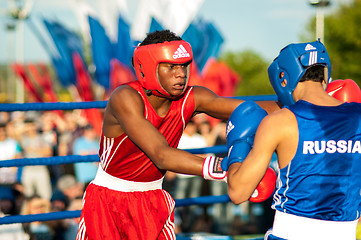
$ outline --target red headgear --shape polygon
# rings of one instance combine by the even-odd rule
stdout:
[[[190,44],[185,41],[181,40],[179,41],[174,41],[147,45],[139,46],[135,49],[133,57],[133,62],[137,78],[141,84],[144,88],[151,91],[155,95],[165,97],[172,97],[162,86],[159,81],[158,74],[158,67],[159,63],[164,63],[183,64],[189,62],[187,77],[186,84],[183,91],[185,90],[188,84],[190,76],[190,71],[193,57],[192,50]]]

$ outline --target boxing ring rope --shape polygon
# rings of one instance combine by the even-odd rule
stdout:
[[[89,101],[87,102],[58,102],[36,103],[4,103],[0,104],[0,112],[26,111],[39,111],[62,110],[86,109],[93,108],[105,108],[107,101]],[[277,95],[261,95],[259,96],[246,96],[232,97],[238,99],[254,101],[277,101]]]
[[[63,110],[85,109],[94,108],[105,108],[108,101],[93,101],[91,102],[60,102],[38,103],[8,103],[0,104],[0,112],[29,111],[40,111]],[[0,161],[0,167],[15,167],[33,165],[53,165],[83,162],[99,162],[99,155],[88,155],[84,156],[80,155],[70,155],[68,156],[58,156],[39,158],[23,158],[8,160],[4,160]],[[0,225],[5,224],[55,220],[80,217],[81,210],[77,210],[73,211],[66,211],[27,215],[17,215],[0,217]],[[220,195],[218,196],[204,196],[193,198],[175,199],[176,207],[195,205],[205,205],[217,203],[225,203],[230,201],[228,195]],[[227,147],[224,145],[210,147],[193,149],[182,149],[194,154],[215,153],[222,153],[227,152]],[[255,101],[277,101],[277,95],[261,95],[259,96],[245,96],[233,97],[237,99]]]
[[[4,224],[19,223],[23,223],[39,221],[43,221],[56,220],[70,218],[76,218],[80,217],[81,210],[72,210],[74,211],[69,211],[55,212],[38,214],[24,215],[17,215],[1,217],[0,220],[0,225]],[[217,196],[205,196],[193,198],[175,199],[176,207],[181,207],[195,205],[207,205],[217,203],[226,203],[230,201],[228,195],[221,195]]]

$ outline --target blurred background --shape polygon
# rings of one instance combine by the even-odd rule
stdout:
[[[332,62],[332,79],[352,79],[361,85],[361,0],[257,0],[253,1],[237,0],[71,0],[0,0],[0,103],[66,102],[105,101],[118,85],[136,80],[130,61],[135,47],[148,33],[157,30],[170,29],[192,45],[195,65],[192,71],[191,84],[206,86],[221,96],[274,95],[268,79],[267,68],[283,47],[293,42],[314,41],[320,38],[327,48]],[[99,141],[102,125],[103,109],[77,109],[70,111],[30,111],[0,112],[0,160],[77,155],[97,155],[99,148]],[[87,185],[94,177],[97,169],[97,161],[84,163],[0,168],[0,216],[7,215],[32,214],[68,210],[80,210],[82,196]],[[249,234],[264,234],[272,224],[274,211],[270,208],[272,198],[262,203],[245,203],[238,205],[226,203],[179,209],[176,213],[176,230],[178,235],[199,232],[237,236]],[[9,226],[17,227],[16,234],[25,234],[31,239],[67,240],[75,238],[79,219],[67,219],[42,223],[38,222],[21,225],[0,225],[0,239],[8,239]],[[225,133],[226,124],[198,114],[193,120],[193,128],[185,130],[186,137],[201,139],[199,148],[226,144]],[[187,192],[177,186],[184,180],[168,171],[163,186],[174,198],[192,197],[227,194],[227,185],[202,180],[193,190],[195,195],[180,196],[176,194]],[[361,240],[361,230],[357,237]],[[276,158],[272,162],[276,165]]]
[[[0,0],[0,102],[90,101],[107,99],[111,91],[119,84],[134,80],[134,74],[130,62],[134,47],[144,38],[147,32],[163,29],[170,29],[191,43],[197,67],[193,72],[192,84],[205,85],[222,96],[274,94],[268,81],[267,67],[278,54],[281,48],[292,42],[311,41],[321,38],[328,49],[331,58],[333,79],[353,78],[358,83],[360,79],[361,46],[360,39],[361,0],[272,0],[242,1],[230,0],[223,2],[212,0],[105,0],[51,0]]]

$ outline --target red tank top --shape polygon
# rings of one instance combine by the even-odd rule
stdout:
[[[113,176],[122,179],[131,181],[144,182],[154,181],[163,177],[166,171],[158,169],[153,163],[128,137],[125,133],[120,136],[115,138],[111,138],[105,137],[102,133],[99,152],[100,164],[104,171]],[[188,86],[188,88],[180,99],[173,101],[168,112],[165,117],[160,117],[153,108],[146,97],[142,87],[138,81],[136,81],[128,84],[128,85],[136,90],[143,100],[145,110],[144,113],[145,118],[151,122],[164,136],[170,146],[176,148],[186,125],[192,116],[195,106],[193,92],[193,88]]]

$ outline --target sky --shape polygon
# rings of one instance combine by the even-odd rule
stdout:
[[[224,42],[220,51],[242,51],[248,49],[255,51],[266,59],[272,61],[283,47],[290,43],[300,41],[300,37],[305,31],[305,27],[309,23],[310,19],[316,15],[316,8],[310,5],[309,0],[204,0],[193,19],[201,19],[213,23],[224,38]],[[35,35],[32,26],[35,26],[39,31],[44,39],[49,41],[49,37],[44,29],[41,19],[44,17],[50,20],[58,20],[70,29],[75,31],[80,29],[80,25],[70,6],[80,6],[80,0],[34,0],[30,13],[30,18],[32,25],[26,22],[22,25],[18,24],[15,31],[6,31],[6,27],[10,20],[7,14],[12,5],[10,0],[0,0],[0,62],[26,61],[39,62],[49,62],[50,58],[43,45]],[[126,19],[131,27],[134,23],[140,0],[128,0],[125,7],[127,8]],[[325,14],[331,13],[339,3],[342,3],[348,0],[333,0],[330,7],[324,8]],[[99,10],[94,2],[97,0],[86,0],[90,5],[94,7],[95,11]],[[32,0],[23,0],[28,2]]]

